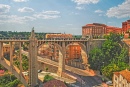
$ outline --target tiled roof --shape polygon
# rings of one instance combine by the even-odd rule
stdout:
[[[59,80],[54,79],[54,80],[49,81],[43,84],[43,87],[67,87],[64,82],[63,82]]]
[[[126,68],[126,70],[123,70],[119,72],[114,72],[115,75],[118,76],[120,75],[124,78],[130,83],[130,70],[129,72]]]
[[[86,24],[86,26],[94,26],[94,24]]]
[[[119,72],[129,83],[130,81],[130,71],[126,70],[121,71]]]
[[[114,72],[115,75],[118,76],[120,75],[119,72]]]

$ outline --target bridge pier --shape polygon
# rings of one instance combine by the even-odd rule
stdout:
[[[20,68],[20,80],[21,82],[22,74],[22,62],[21,49],[21,42],[19,42],[19,56]]]
[[[31,33],[31,37],[29,39],[29,87],[34,87],[38,85],[38,69],[37,66],[38,68],[37,54],[37,39],[35,38],[34,29]]]
[[[13,45],[11,41],[10,44],[10,70],[13,74]]]
[[[59,64],[57,73],[61,78],[62,74],[62,73],[65,69],[65,55],[66,53],[65,42],[62,42],[62,54],[59,50]]]
[[[3,58],[3,42],[0,42],[0,62]]]

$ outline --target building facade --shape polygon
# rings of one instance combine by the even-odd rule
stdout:
[[[92,35],[92,37],[95,37],[104,35],[106,31],[106,25],[104,24],[95,23],[91,24],[88,24],[82,27],[82,36],[84,37]]]
[[[122,25],[123,33],[129,32],[130,30],[130,20],[126,20],[128,21],[122,22]]]
[[[3,54],[5,55],[10,53],[10,44],[3,44]]]
[[[122,32],[122,28],[115,27],[111,26],[108,26],[104,24],[96,23],[92,23],[94,24],[88,24],[82,27],[82,36],[84,37],[92,35],[93,38],[98,38],[103,37],[101,36],[111,33],[109,32],[117,33],[121,34]]]
[[[108,30],[104,33],[109,34],[110,32],[115,33],[122,34],[123,30],[122,32],[122,28],[115,27],[111,26],[107,26],[106,29]]]
[[[81,47],[77,44],[74,43],[73,45],[69,45],[67,49],[66,50],[66,59],[70,59],[79,58],[81,57]]]
[[[128,71],[127,69],[119,72],[114,72],[113,77],[113,87],[130,87],[130,71]]]
[[[65,34],[57,33],[58,34],[53,33],[55,34],[51,33],[50,34],[46,34],[45,37],[48,38],[72,38],[73,37],[72,34]]]

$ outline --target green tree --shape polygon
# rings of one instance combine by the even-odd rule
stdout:
[[[53,77],[47,74],[46,76],[45,74],[44,81],[45,82],[55,79]]]
[[[95,70],[99,70],[103,72],[102,73],[106,76],[111,79],[113,72],[122,70],[128,68],[129,68],[128,63],[128,49],[124,46],[123,46],[119,43],[121,43],[121,35],[112,33],[108,36],[105,36],[106,40],[102,45],[101,48],[95,48],[90,51],[89,58],[88,60],[90,64],[90,67]]]
[[[17,79],[15,80],[14,81],[9,83],[4,86],[6,87],[17,87],[17,85],[21,82]]]
[[[130,69],[130,67],[127,63],[121,62],[120,63],[120,64],[111,63],[106,66],[102,67],[102,70],[101,70],[103,74],[103,75],[112,80],[113,72],[115,72],[123,70],[127,68],[128,69]]]
[[[6,72],[7,69],[0,64],[0,70],[5,70]]]
[[[95,70],[100,70],[102,65],[103,65],[103,63],[104,59],[102,58],[104,58],[102,53],[101,49],[97,48],[94,48],[94,49],[90,51],[89,57],[88,60],[90,64],[90,68],[94,69]]]

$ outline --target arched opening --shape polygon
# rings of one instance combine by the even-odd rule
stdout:
[[[38,56],[45,58],[47,58],[57,62],[60,61],[58,59],[60,54],[62,54],[62,48],[59,44],[55,43],[51,43],[47,42],[49,43],[44,43],[39,46],[38,49]]]
[[[71,43],[66,46],[66,54],[65,63],[70,66],[83,69],[86,69],[86,66],[88,62],[86,50],[86,46],[84,44],[77,42],[75,43]]]
[[[24,66],[29,67],[26,65],[22,63],[24,63],[26,62],[23,62],[23,58],[22,55],[20,60],[20,57],[21,53],[20,55],[21,44],[18,44],[21,42],[13,42],[3,43],[4,42],[0,43],[1,49],[0,47],[1,52],[0,57],[1,57],[0,64],[6,68],[10,73],[11,71],[13,75],[14,74],[16,78],[20,80],[26,87],[27,85],[28,79],[27,81],[26,77],[23,72],[24,72],[23,68]],[[26,61],[27,64],[29,62],[27,61]],[[21,59],[22,61],[20,64]],[[21,63],[21,68],[20,66]],[[10,56],[7,56],[8,55]]]

